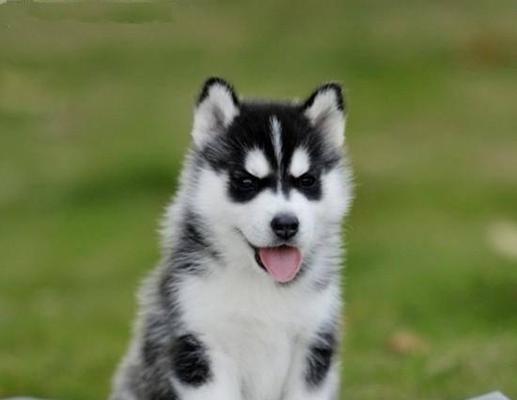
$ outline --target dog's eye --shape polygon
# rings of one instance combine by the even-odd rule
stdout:
[[[307,173],[299,177],[298,180],[299,185],[304,188],[309,188],[313,186],[316,182],[316,178],[312,175]]]
[[[256,179],[250,176],[239,176],[234,178],[234,181],[237,187],[241,190],[250,191],[248,190],[253,190],[256,188],[257,184]]]

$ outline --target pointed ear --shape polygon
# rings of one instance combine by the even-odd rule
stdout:
[[[345,121],[346,117],[345,108],[345,104],[341,86],[336,83],[327,83],[316,89],[310,97],[303,103],[302,107],[304,114],[315,128],[327,137],[330,142],[337,146],[342,146],[344,142]]]
[[[239,101],[232,86],[223,79],[213,77],[206,80],[199,95],[194,112],[194,118],[192,134],[194,142],[200,149],[211,137],[223,133],[233,120],[239,113]]]

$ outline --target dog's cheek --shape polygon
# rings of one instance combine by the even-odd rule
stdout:
[[[331,222],[339,222],[343,216],[348,211],[351,201],[350,184],[346,175],[341,170],[337,169],[331,171],[322,177],[322,187],[323,193],[318,212],[319,216],[318,219],[325,220]]]
[[[229,200],[224,189],[226,185],[227,178],[223,175],[218,174],[214,171],[209,169],[203,169],[199,174],[198,181],[192,199],[194,209],[202,215],[208,217],[213,221],[226,217]]]

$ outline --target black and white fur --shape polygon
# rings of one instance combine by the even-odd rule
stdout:
[[[340,85],[333,83],[322,85],[304,102],[255,102],[241,101],[230,84],[220,78],[211,78],[204,85],[194,111],[193,146],[187,157],[176,198],[168,209],[163,226],[163,256],[160,265],[147,280],[140,294],[141,307],[132,344],[115,377],[111,400],[334,400],[338,397],[339,378],[338,355],[342,311],[340,273],[342,262],[341,225],[351,200],[350,176],[344,153],[345,106]],[[257,248],[285,245],[297,246],[303,256],[302,268],[292,282],[277,283],[265,270],[256,256]],[[274,233],[270,223],[275,216],[286,213],[298,219],[298,228],[294,236],[284,240]]]

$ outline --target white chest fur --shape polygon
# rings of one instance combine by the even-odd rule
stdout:
[[[234,371],[247,399],[275,399],[280,398],[290,374],[303,357],[309,343],[326,321],[334,316],[340,305],[338,284],[332,285],[323,290],[318,290],[308,281],[302,279],[287,286],[279,286],[265,273],[239,268],[228,268],[217,268],[208,276],[202,278],[193,276],[185,279],[180,286],[178,294],[186,329],[190,329],[202,338],[210,351],[217,351],[230,363],[224,366]]]

